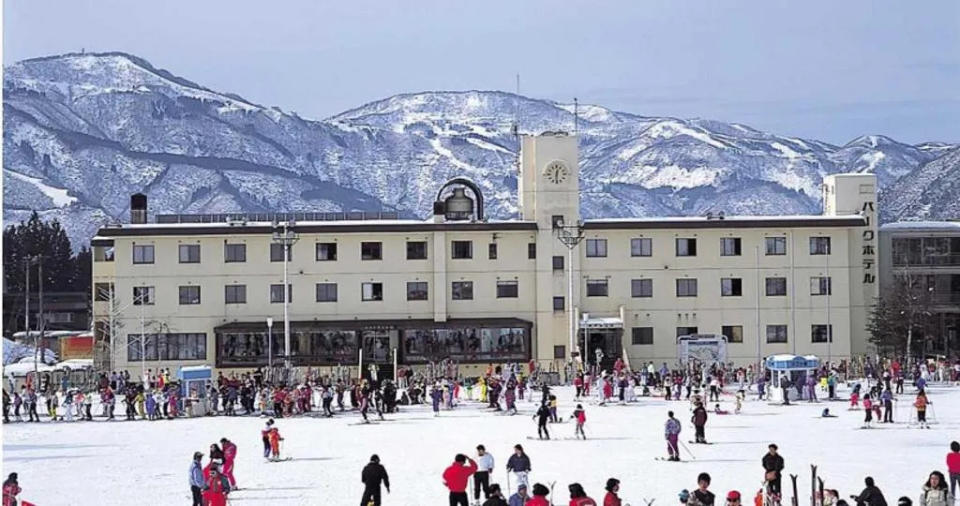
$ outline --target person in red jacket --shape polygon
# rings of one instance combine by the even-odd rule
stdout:
[[[237,489],[235,479],[233,472],[237,449],[236,445],[226,438],[222,438],[221,441],[223,457],[223,474],[229,481],[231,489]]]
[[[577,483],[571,483],[568,487],[570,494],[569,506],[597,506],[596,502],[586,494],[581,484]]]
[[[18,482],[18,474],[14,472],[9,474],[8,479],[3,484],[3,506],[17,506],[17,495],[19,495],[21,491]]]
[[[442,476],[445,484],[449,491],[449,506],[469,506],[466,490],[469,478],[472,475],[477,471],[478,467],[475,461],[463,454],[456,454],[454,462],[444,471]],[[469,465],[465,465],[468,461]]]
[[[205,488],[203,494],[204,504],[210,506],[226,506],[227,496],[230,490],[229,483],[227,479],[219,473],[215,466],[211,466],[209,470],[209,476],[205,482]]]
[[[550,502],[546,498],[550,491],[546,486],[540,483],[535,483],[532,490],[533,496],[528,500],[526,502],[524,506],[550,506]]]
[[[622,502],[618,495],[620,481],[614,477],[607,480],[605,488],[607,492],[604,498],[603,506],[622,506]]]
[[[960,484],[960,442],[953,441],[950,446],[951,452],[947,454],[946,461],[950,482],[951,495],[956,497],[957,491],[957,485]]]

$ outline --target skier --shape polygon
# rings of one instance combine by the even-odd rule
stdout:
[[[708,415],[706,410],[701,402],[698,402],[692,416],[691,421],[695,427],[695,443],[706,444],[707,442],[705,438],[705,425],[708,419]]]
[[[917,420],[920,428],[930,428],[926,418],[926,409],[928,404],[932,404],[927,398],[924,390],[920,389],[917,394],[914,404],[917,414]]]
[[[603,506],[621,506],[622,502],[618,495],[620,481],[615,478],[608,478],[605,489],[607,492],[604,498]]]
[[[223,462],[223,474],[228,480],[232,490],[237,490],[236,481],[233,472],[237,449],[236,445],[224,437],[220,441],[222,446]]]
[[[192,506],[202,506],[202,490],[205,485],[205,483],[201,467],[201,462],[203,455],[201,452],[194,452],[189,471],[189,480],[193,501]]]
[[[698,487],[690,496],[687,504],[690,506],[714,506],[715,495],[707,489],[711,482],[711,476],[707,473],[700,473],[697,479]]]
[[[585,415],[585,411],[580,403],[576,407],[576,408],[571,416],[571,419],[576,419],[575,432],[575,437],[579,438],[581,435],[585,441],[586,437],[584,430],[584,426],[586,419]]]
[[[475,461],[462,454],[457,454],[453,463],[443,472],[442,477],[445,485],[449,491],[449,502],[450,506],[469,506],[466,490],[467,484],[469,477],[477,471],[478,467]]]
[[[918,506],[953,506],[954,502],[954,497],[948,489],[946,481],[943,474],[938,471],[933,471],[929,476],[927,481],[922,488],[923,492],[918,502]]]
[[[863,404],[865,412],[865,415],[863,428],[870,428],[872,421],[872,415],[873,411],[872,407],[872,403],[869,393],[863,397]]]
[[[521,483],[516,490],[518,491],[509,498],[508,506],[525,506],[525,503],[531,498],[527,493],[527,485]]]
[[[528,475],[531,470],[531,462],[529,458],[525,453],[521,445],[517,444],[514,448],[514,453],[508,460],[506,467],[507,471],[514,473],[518,484],[528,485]]]
[[[477,456],[478,469],[474,476],[474,501],[479,504],[480,491],[483,490],[485,500],[489,499],[491,495],[489,482],[491,474],[494,468],[494,459],[492,455],[486,452],[484,445],[477,445],[478,458]]]
[[[532,418],[538,418],[538,435],[539,439],[544,439],[544,435],[548,441],[550,437],[547,427],[547,423],[550,417],[550,410],[547,403],[543,403]]]
[[[780,503],[782,495],[781,488],[781,473],[785,466],[783,457],[778,454],[778,447],[775,443],[768,446],[768,453],[764,455],[761,462],[765,472],[765,477],[768,484],[768,493],[773,499],[774,503]]]
[[[891,390],[888,388],[883,391],[880,398],[883,404],[884,411],[883,418],[883,423],[893,423],[893,395]]]
[[[438,380],[433,387],[430,394],[432,402],[433,411],[435,417],[439,416],[440,405],[442,398],[443,393],[442,388]]]
[[[546,499],[546,498],[550,491],[546,486],[540,483],[535,483],[532,489],[533,497],[526,502],[524,506],[551,506],[551,502]]]
[[[581,484],[577,483],[573,483],[568,486],[570,497],[569,506],[597,506],[596,502],[586,494]]]
[[[18,474],[14,472],[9,474],[7,479],[4,481],[2,490],[3,496],[3,506],[15,506],[18,504],[16,496],[20,494],[21,490],[18,483]]]
[[[668,460],[673,461],[680,461],[678,446],[678,440],[682,427],[681,423],[674,416],[673,411],[668,411],[668,419],[665,423],[665,437],[667,441],[667,447],[669,456]]]
[[[860,390],[860,386],[858,382],[854,387],[853,391],[851,392],[850,399],[850,405],[849,410],[855,410],[859,409]]]
[[[209,476],[205,483],[204,491],[202,495],[203,497],[205,506],[226,506],[227,496],[230,490],[229,483],[226,477],[221,475],[215,466],[211,466]]]
[[[265,459],[269,459],[270,455],[271,448],[269,436],[271,429],[275,421],[272,418],[267,420],[265,427],[261,432],[263,447],[263,455]]]
[[[950,453],[947,454],[946,459],[946,463],[950,479],[950,487],[951,493],[955,498],[957,494],[957,485],[960,484],[960,442],[954,441],[950,445]]]
[[[888,506],[883,495],[879,488],[875,486],[874,478],[868,476],[865,479],[865,487],[859,496],[855,495],[850,495],[851,499],[855,500],[857,506]]]
[[[370,457],[370,462],[362,469],[361,480],[365,486],[361,502],[361,506],[368,506],[372,503],[375,506],[380,506],[381,500],[381,495],[380,486],[382,482],[389,494],[390,490],[389,478],[385,468],[380,464],[379,456],[375,454]]]
[[[274,461],[280,460],[280,443],[283,439],[280,435],[279,431],[276,427],[272,427],[269,431],[268,435],[272,457]]]

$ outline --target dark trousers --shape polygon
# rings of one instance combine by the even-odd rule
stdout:
[[[202,496],[200,487],[195,486],[191,486],[192,498],[193,501],[192,506],[202,506]]]
[[[956,497],[956,490],[960,484],[960,473],[950,473],[949,475],[951,495],[955,495],[953,496]]]
[[[479,500],[481,487],[483,491],[485,500],[489,498],[489,472],[485,471],[479,471],[474,474],[474,498]]]
[[[39,422],[39,416],[37,412],[37,407],[36,402],[30,402],[28,412],[29,420]]]
[[[468,500],[468,496],[466,492],[450,492],[449,499],[449,506],[469,506]]]
[[[546,440],[550,438],[546,423],[546,419],[544,421],[538,424],[538,437],[542,438],[546,437]]]
[[[705,442],[705,425],[695,425],[695,441],[699,443]]]
[[[360,506],[368,506],[372,502],[374,506],[380,506],[381,502],[381,492],[379,486],[373,487],[368,486],[365,487],[361,501]]]
[[[829,393],[828,395],[830,399],[834,399],[835,397],[835,385],[831,385],[828,385],[828,389]]]
[[[776,473],[775,479],[770,480],[769,485],[769,494],[781,495],[781,477],[780,473]]]
[[[893,405],[892,401],[884,401],[884,416],[883,423],[893,423]]]

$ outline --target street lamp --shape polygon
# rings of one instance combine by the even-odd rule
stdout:
[[[576,336],[576,325],[573,300],[574,296],[574,277],[573,268],[574,252],[576,248],[585,237],[582,222],[578,221],[575,225],[565,225],[562,218],[557,218],[553,223],[553,230],[559,241],[568,248],[567,274],[568,278],[568,286],[567,303],[569,330],[569,343],[571,354],[576,348],[585,365],[586,361],[583,357],[583,350],[578,348]]]
[[[272,236],[273,242],[283,246],[283,306],[284,328],[284,367],[288,370],[291,366],[290,356],[291,352],[290,329],[288,309],[290,294],[290,290],[288,282],[288,260],[290,256],[290,249],[294,243],[298,240],[298,236],[294,230],[295,222],[289,220],[281,223],[275,223]]]
[[[268,329],[268,374],[270,369],[272,371],[272,335],[273,317],[267,317],[266,322]]]

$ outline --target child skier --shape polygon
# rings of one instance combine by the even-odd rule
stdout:
[[[849,410],[859,410],[859,396],[860,386],[861,385],[857,384],[852,392],[850,396],[850,405]]]
[[[279,430],[275,427],[271,426],[268,435],[272,457],[272,461],[276,461],[280,460],[280,443],[283,439],[280,435]]]
[[[576,419],[575,435],[576,439],[582,436],[585,441],[586,439],[584,429],[584,425],[586,420],[585,415],[585,411],[582,406],[582,404],[577,404],[576,408],[571,416],[571,419]]]
[[[669,456],[668,460],[673,461],[680,461],[678,443],[679,434],[682,429],[682,425],[674,416],[673,411],[668,411],[668,419],[665,424],[665,438],[667,441],[667,447]]]
[[[872,411],[872,402],[869,394],[864,396],[863,403],[864,408],[865,412],[865,416],[863,428],[870,428],[871,426],[873,409]]]
[[[930,428],[926,418],[926,408],[928,404],[930,404],[923,389],[919,389],[914,405],[917,413],[917,420],[920,428]]]
[[[271,450],[270,437],[270,432],[272,427],[274,423],[274,419],[269,419],[266,423],[265,428],[261,431],[263,447],[263,455],[265,459],[269,459]]]

